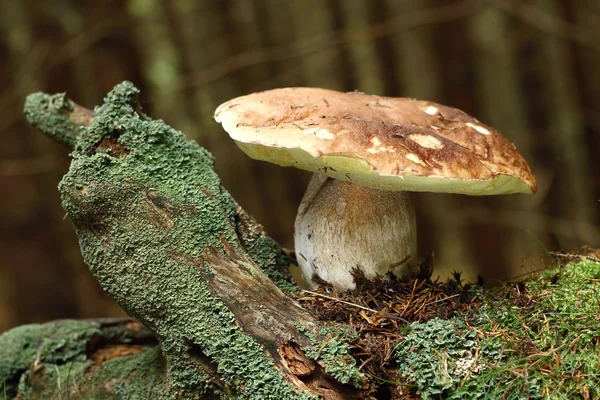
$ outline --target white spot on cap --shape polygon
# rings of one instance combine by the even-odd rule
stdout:
[[[318,129],[315,134],[317,138],[325,140],[331,140],[335,139],[336,136],[332,133],[326,129]]]
[[[425,164],[416,154],[412,153],[408,153],[405,157],[409,160],[415,163],[425,166]]]
[[[428,106],[427,106],[422,110],[426,113],[430,115],[434,115],[438,113],[438,111],[439,111],[437,107],[430,105]]]
[[[437,138],[433,136],[417,133],[409,134],[408,138],[418,144],[422,147],[430,149],[440,149],[444,147],[444,144]]]
[[[480,133],[485,135],[489,135],[491,134],[489,130],[482,126],[468,122],[465,124],[470,127]]]
[[[382,144],[381,140],[377,137],[373,137],[369,140],[373,146],[369,148],[367,148],[367,152],[371,154],[375,154],[383,152],[395,152],[394,148],[392,146],[384,147],[386,146],[381,146]]]

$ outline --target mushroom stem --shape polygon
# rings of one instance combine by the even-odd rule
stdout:
[[[368,280],[391,272],[399,276],[409,273],[416,255],[416,225],[414,211],[407,192],[377,190],[317,174],[311,180],[300,205],[295,224],[295,248],[298,262],[308,283],[314,287],[313,277],[315,276],[331,284],[337,289],[346,290],[355,289],[356,285],[352,274],[354,270],[360,271]]]

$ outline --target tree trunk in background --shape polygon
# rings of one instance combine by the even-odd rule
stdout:
[[[350,62],[353,67],[355,87],[355,89],[366,93],[384,95],[385,93],[380,72],[380,61],[377,57],[377,49],[375,45],[375,41],[365,34],[373,21],[370,20],[370,8],[368,2],[344,1],[339,2],[343,17],[345,21],[344,28],[348,29],[348,35],[352,41],[349,45]]]
[[[25,94],[37,90],[64,92],[83,104],[97,104],[111,87],[124,79],[133,80],[145,95],[144,108],[196,139],[216,156],[216,169],[228,191],[282,244],[291,248],[294,215],[310,174],[248,159],[211,118],[214,108],[223,101],[250,92],[285,86],[312,86],[429,99],[465,110],[509,136],[531,164],[540,184],[536,197],[516,196],[475,198],[437,194],[416,194],[421,252],[435,250],[441,271],[470,269],[469,278],[480,274],[491,279],[519,275],[523,263],[548,249],[600,246],[598,202],[600,195],[600,165],[596,153],[600,145],[600,6],[597,1],[541,0],[526,2],[514,0],[289,0],[216,0],[197,2],[190,0],[140,0],[67,3],[0,1],[0,101],[0,192],[0,204],[0,331],[17,324],[64,317],[87,317],[114,314],[116,309],[101,293],[82,263],[71,225],[60,208],[55,184],[68,168],[65,150],[34,133],[20,117]]]
[[[600,73],[600,51],[590,51],[590,46],[569,42],[570,52],[569,57],[571,61],[572,69],[577,86],[577,93],[584,124],[585,136],[584,142],[589,150],[600,149],[600,104]],[[598,29],[600,10],[600,3],[592,0],[576,4],[567,0],[563,0],[561,4],[566,18],[570,23],[583,26],[590,32],[596,32],[596,39],[600,42],[600,33]],[[588,151],[590,163],[589,175],[592,189],[600,187],[600,162],[593,162],[592,153]]]
[[[585,200],[594,198],[589,186],[591,170],[587,158],[581,156],[585,151],[585,147],[582,114],[575,92],[576,87],[575,80],[568,57],[568,49],[564,41],[553,37],[545,37],[542,42],[542,50],[548,66],[545,70],[547,84],[546,93],[551,106],[549,134],[556,150],[557,172],[561,177],[557,179],[565,184],[561,187],[562,202],[563,210],[557,210],[559,214],[574,220],[577,234],[590,241],[590,233],[579,222],[593,221],[597,220],[597,204]],[[559,11],[557,2],[550,0],[542,0],[538,1],[541,10],[553,18],[562,19],[563,15]],[[568,207],[569,204],[577,204],[577,207]]]
[[[288,29],[294,29],[296,40],[318,39],[311,41],[312,47],[330,41],[336,29],[335,22],[341,17],[334,13],[329,1],[309,0],[292,0],[289,5],[293,19],[293,25]],[[348,66],[342,66],[334,62],[342,49],[336,46],[332,47],[327,46],[322,50],[310,53],[298,59],[303,69],[303,85],[333,89],[344,90],[342,78],[347,72]]]

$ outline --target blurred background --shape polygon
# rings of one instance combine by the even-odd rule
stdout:
[[[65,92],[78,103],[93,108],[118,81],[131,80],[141,89],[145,111],[181,130],[216,155],[216,168],[226,188],[283,246],[292,247],[293,220],[309,174],[254,161],[244,156],[211,117],[217,105],[235,96],[277,87],[311,86],[384,95],[416,97],[457,107],[506,134],[528,161],[539,181],[537,196],[473,197],[437,194],[415,194],[421,252],[435,251],[437,275],[460,269],[469,280],[480,274],[489,282],[520,275],[539,266],[539,256],[546,251],[600,245],[600,2],[596,0],[130,0],[76,1],[0,0],[0,332],[20,324],[63,318],[80,318],[118,315],[122,312],[100,290],[83,264],[70,222],[64,215],[56,186],[69,166],[68,150],[31,129],[22,118],[23,97],[34,91]]]

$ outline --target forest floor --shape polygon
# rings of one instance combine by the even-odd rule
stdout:
[[[446,283],[424,279],[392,279],[376,282],[359,279],[358,289],[347,293],[340,293],[323,284],[314,292],[304,290],[298,300],[324,320],[346,323],[358,333],[352,345],[353,354],[359,360],[359,368],[366,376],[374,398],[438,398],[467,399],[579,398],[587,400],[600,398],[600,255],[587,250],[582,254],[553,255],[548,261],[548,267],[533,273],[524,280],[493,287],[484,287],[463,283],[458,272]]]
[[[592,400],[600,398],[600,264],[597,253],[588,252],[584,254],[553,256],[547,267],[518,282],[510,282],[501,286],[487,287],[463,283],[458,273],[445,283],[426,279],[394,279],[372,282],[359,280],[358,290],[341,294],[324,284],[315,291],[301,291],[296,298],[322,320],[349,324],[355,333],[338,341],[349,341],[350,349],[364,378],[363,385],[369,399],[575,399]],[[106,398],[121,398],[118,393],[144,393],[160,382],[162,362],[156,342],[141,324],[126,321],[106,324],[84,321],[57,321],[46,324],[21,326],[0,336],[0,399],[81,398],[80,390],[92,387],[106,388]],[[336,347],[336,343],[320,343],[315,351],[322,354]],[[135,370],[144,373],[124,386],[123,376],[133,376]]]

